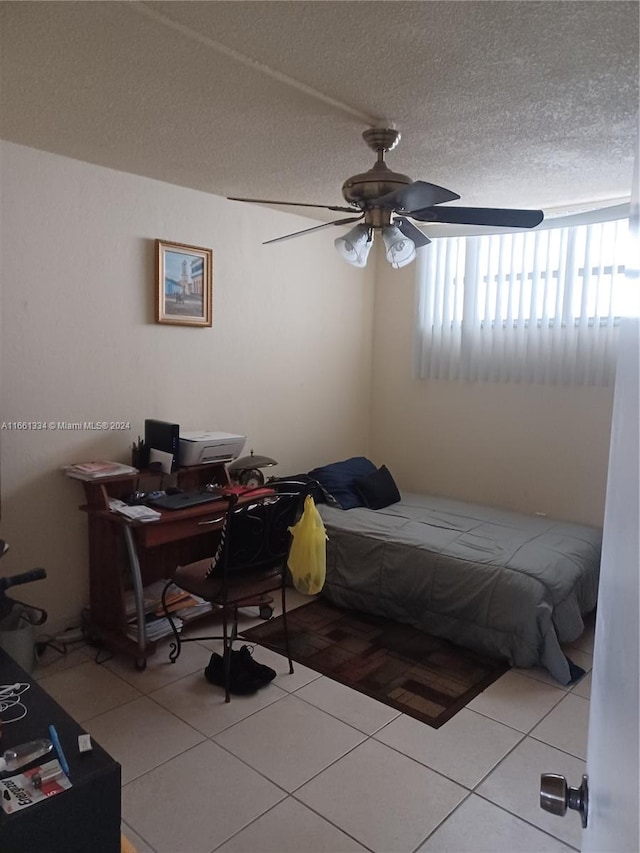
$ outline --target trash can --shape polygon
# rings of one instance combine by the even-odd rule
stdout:
[[[0,648],[7,652],[27,673],[31,674],[36,664],[34,627],[44,624],[48,614],[41,608],[23,603],[6,595],[5,591],[14,586],[28,583],[46,578],[46,570],[39,568],[18,575],[0,578]],[[0,539],[0,556],[8,550],[5,542]]]
[[[5,651],[28,673],[32,673],[36,663],[35,652],[35,638],[34,625],[38,624],[39,618],[37,613],[26,605],[16,602],[9,614],[0,620],[0,647]]]

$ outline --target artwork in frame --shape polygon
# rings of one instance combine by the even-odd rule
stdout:
[[[179,243],[156,240],[156,286],[157,290],[156,323],[209,327],[212,326],[212,274],[213,254],[212,250]]]

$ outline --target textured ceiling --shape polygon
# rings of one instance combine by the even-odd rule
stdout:
[[[330,204],[343,204],[340,189],[346,177],[370,168],[376,156],[362,143],[361,132],[372,124],[396,126],[403,140],[386,158],[394,170],[450,188],[461,195],[460,204],[565,209],[629,197],[638,124],[638,2],[487,2],[440,2],[436,0],[237,2],[0,2],[0,136],[21,144],[212,193]],[[323,212],[300,211],[326,219]]]

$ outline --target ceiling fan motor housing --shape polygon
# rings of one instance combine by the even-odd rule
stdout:
[[[350,177],[344,183],[342,189],[343,196],[348,203],[356,205],[365,212],[364,222],[369,228],[382,229],[390,224],[392,210],[376,205],[375,201],[381,197],[412,183],[411,179],[406,175],[391,171],[381,159],[367,172]]]
[[[343,183],[342,190],[344,199],[350,204],[354,204],[365,210],[369,209],[369,203],[385,195],[412,183],[412,179],[407,175],[391,171],[384,161],[384,154],[396,146],[400,139],[400,133],[394,129],[386,128],[368,128],[362,135],[367,145],[378,154],[378,160],[370,170],[350,177]],[[376,226],[388,224],[388,217],[384,216],[385,222],[375,222],[367,223]]]
[[[348,203],[357,205],[365,208],[368,203],[413,182],[411,178],[404,174],[391,171],[384,161],[378,161],[369,171],[349,177],[344,183],[342,187],[343,196]]]

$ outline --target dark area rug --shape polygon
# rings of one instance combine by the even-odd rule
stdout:
[[[509,669],[508,664],[467,650],[408,626],[388,621],[380,617],[339,609],[320,598],[287,613],[292,659],[437,729],[479,693]],[[244,632],[245,639],[284,654],[285,650],[281,616]]]

